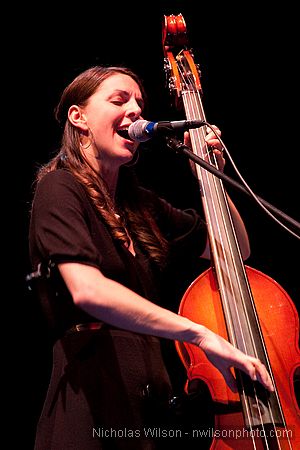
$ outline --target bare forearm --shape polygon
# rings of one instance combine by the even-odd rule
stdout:
[[[231,389],[235,389],[235,381],[229,368],[233,366],[239,368],[256,380],[258,375],[259,379],[269,390],[273,390],[272,382],[265,368],[258,359],[246,355],[233,347],[230,343],[203,326],[156,305],[116,282],[103,276],[98,269],[80,264],[74,263],[59,264],[59,269],[73,298],[75,304],[94,317],[111,325],[135,332],[186,342],[200,346],[208,358],[220,371]]]
[[[202,325],[196,324],[188,319],[163,308],[149,301],[122,285],[114,281],[103,276],[97,269],[76,264],[64,264],[59,268],[62,274],[72,295],[75,304],[94,317],[111,325],[135,332],[153,335],[160,337],[193,343],[199,345],[206,329]],[[73,276],[75,271],[77,272],[75,277]]]

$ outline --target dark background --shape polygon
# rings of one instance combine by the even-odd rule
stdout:
[[[7,298],[13,325],[8,331],[9,351],[7,377],[13,380],[12,399],[12,422],[22,428],[13,438],[13,442],[19,438],[22,444],[19,448],[32,448],[35,423],[44,397],[49,369],[49,355],[42,321],[34,301],[25,286],[24,279],[29,269],[27,246],[27,235],[32,183],[37,166],[48,160],[59,144],[59,130],[54,120],[53,110],[64,87],[81,71],[95,64],[125,64],[137,72],[144,81],[149,97],[149,120],[176,120],[184,118],[184,113],[175,110],[165,84],[161,32],[164,15],[183,13],[186,22],[195,61],[200,64],[204,94],[203,102],[208,122],[218,125],[222,132],[222,137],[242,175],[257,194],[293,218],[299,221],[299,143],[297,138],[299,93],[298,44],[296,14],[289,2],[285,2],[285,9],[272,5],[272,10],[263,11],[253,2],[243,2],[243,7],[204,5],[194,1],[131,2],[125,5],[105,4],[65,5],[65,11],[52,3],[35,9],[23,5],[6,16],[10,30],[4,42],[9,42],[4,71],[12,88],[2,94],[8,94],[10,109],[3,106],[11,129],[8,133],[9,163],[4,166],[3,175],[12,175],[5,195],[9,200],[8,212],[14,216],[8,230],[13,233],[4,283],[9,285]],[[300,307],[299,276],[299,239],[292,236],[269,217],[248,197],[228,187],[230,193],[245,220],[251,242],[252,254],[247,264],[267,274],[279,283],[291,297],[299,312]],[[181,157],[168,151],[163,145],[150,141],[140,157],[138,169],[141,180],[180,207],[194,206],[199,199],[186,161]],[[225,172],[239,180],[228,161]]]

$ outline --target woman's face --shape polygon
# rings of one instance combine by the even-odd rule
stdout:
[[[114,74],[102,82],[98,89],[90,98],[86,106],[81,109],[82,115],[85,119],[87,125],[93,136],[93,149],[96,157],[99,161],[101,166],[108,167],[117,167],[131,160],[139,144],[138,142],[125,138],[118,134],[118,130],[128,128],[131,123],[141,118],[141,115],[144,105],[142,94],[138,85],[130,76],[122,74]]]

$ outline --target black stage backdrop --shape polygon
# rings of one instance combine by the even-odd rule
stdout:
[[[173,107],[165,82],[161,33],[164,14],[183,14],[187,27],[196,62],[200,64],[204,94],[203,101],[208,122],[218,125],[222,131],[222,137],[242,175],[257,194],[293,218],[299,221],[299,145],[298,138],[299,70],[296,62],[299,51],[296,36],[296,13],[286,1],[284,10],[279,6],[263,12],[258,4],[247,2],[240,6],[201,5],[194,1],[164,1],[155,3],[131,2],[124,6],[98,4],[70,5],[64,11],[52,3],[35,10],[27,6],[5,14],[10,29],[4,41],[8,44],[8,52],[2,56],[3,67],[11,88],[8,92],[10,108],[6,110],[9,128],[8,139],[8,163],[4,169],[11,178],[4,196],[10,198],[6,218],[13,236],[7,261],[8,275],[4,280],[6,302],[9,306],[9,329],[6,339],[9,343],[7,371],[8,378],[13,380],[10,405],[12,409],[11,423],[17,431],[10,435],[13,443],[20,439],[20,448],[32,448],[35,425],[46,389],[50,365],[44,324],[24,282],[25,275],[29,270],[27,246],[28,223],[32,183],[37,166],[47,160],[59,145],[59,130],[54,120],[53,110],[65,85],[82,70],[96,64],[125,64],[135,70],[143,78],[149,97],[149,120],[183,120],[184,115]],[[246,195],[228,187],[228,191],[238,206],[246,223],[251,242],[252,252],[247,264],[269,275],[287,291],[299,311],[300,302],[298,260],[300,242],[270,218]],[[166,149],[162,143],[149,141],[142,152],[137,170],[144,184],[154,189],[179,207],[197,206],[199,198],[186,160]],[[225,173],[239,180],[228,161]],[[180,362],[174,364],[174,372],[181,369]],[[279,342],[285,336],[277,336]],[[7,219],[13,214],[11,223]]]

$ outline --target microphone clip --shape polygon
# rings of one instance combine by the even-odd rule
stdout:
[[[173,136],[165,136],[166,145],[171,149],[177,153],[179,153],[183,151],[184,150],[189,150],[190,152],[190,148],[177,138],[176,138]]]

